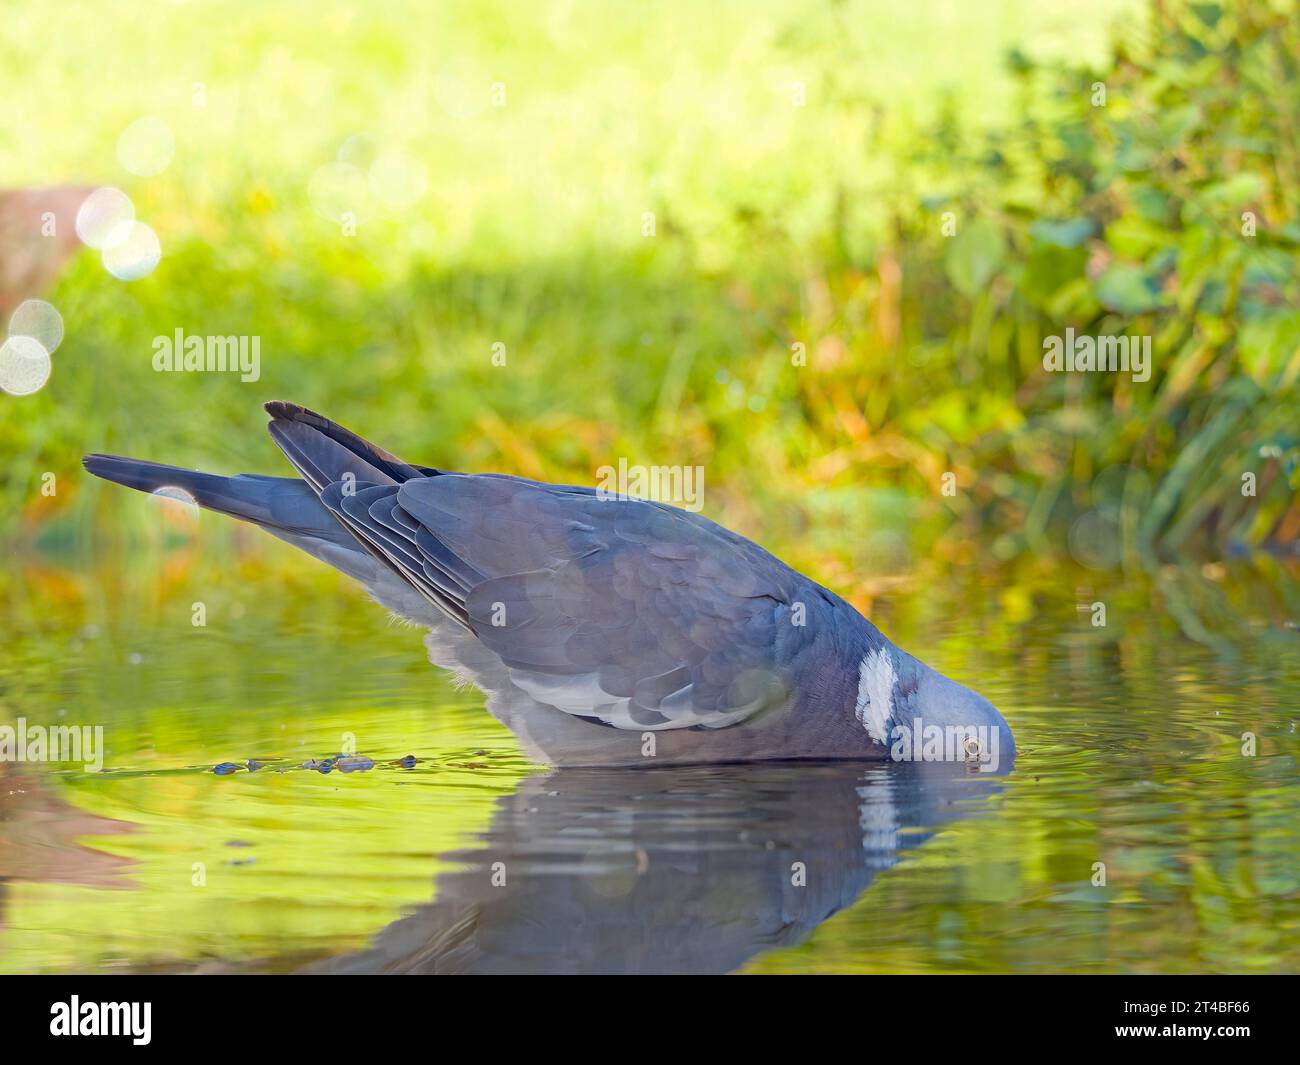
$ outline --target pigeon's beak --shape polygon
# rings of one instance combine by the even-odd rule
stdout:
[[[1009,772],[1016,755],[1016,746],[1012,732],[1005,718],[990,701],[978,693],[926,667],[920,679],[915,698],[909,702],[915,713],[914,729],[937,728],[945,741],[944,749],[956,749],[964,753],[968,760],[978,762],[982,772]],[[950,747],[948,739],[955,736]]]
[[[991,766],[990,772],[1002,772],[1009,771],[1016,757],[1016,747],[1014,737],[1011,729],[1002,713],[988,700],[974,691],[967,689],[972,700],[977,704],[973,716],[978,718],[988,736],[988,745],[993,749],[982,753],[982,757],[988,756]]]

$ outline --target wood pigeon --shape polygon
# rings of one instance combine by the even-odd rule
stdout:
[[[808,759],[966,761],[986,772],[1003,771],[1015,755],[1013,736],[1002,715],[982,696],[934,671],[897,647],[844,600],[797,572],[752,542],[695,513],[654,502],[497,474],[465,474],[409,464],[310,410],[288,402],[271,402],[269,431],[300,477],[218,476],[119,456],[87,455],[83,465],[95,475],[145,492],[180,489],[201,506],[254,523],[361,582],[382,605],[427,629],[430,660],[487,693],[487,710],[512,729],[532,757],[559,766],[622,766]]]

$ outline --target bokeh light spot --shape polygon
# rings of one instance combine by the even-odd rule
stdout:
[[[113,231],[101,253],[103,264],[110,274],[122,281],[133,281],[141,279],[153,272],[161,257],[161,247],[158,237],[150,227],[138,221],[133,221],[123,224]]]
[[[63,321],[57,309],[47,302],[39,299],[29,299],[20,304],[11,315],[8,326],[8,335],[29,337],[38,341],[48,354],[52,354],[59,347],[64,335]]]
[[[128,172],[141,177],[155,176],[167,168],[175,155],[175,141],[170,127],[158,117],[146,116],[129,125],[120,135],[117,145],[117,155],[120,163]]]
[[[102,250],[112,235],[120,230],[122,226],[135,221],[135,210],[130,198],[119,189],[112,187],[101,187],[90,193],[81,204],[75,220],[75,228],[78,238],[87,246]]]
[[[185,489],[177,486],[160,486],[150,494],[161,502],[163,512],[167,519],[177,524],[186,525],[198,524],[200,509],[193,495]]]
[[[9,337],[0,348],[0,388],[12,395],[30,395],[40,390],[49,378],[52,367],[49,353],[39,341],[31,337],[19,335]]]
[[[1094,509],[1085,512],[1076,519],[1069,530],[1068,544],[1071,555],[1083,566],[1092,570],[1106,570],[1118,565],[1122,551],[1122,534],[1117,516],[1108,510]]]

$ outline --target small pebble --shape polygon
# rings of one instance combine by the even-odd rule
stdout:
[[[405,768],[413,768],[416,763],[416,759],[414,755],[408,755],[399,760],[399,765]]]
[[[217,765],[213,768],[212,772],[218,775],[229,775],[238,771],[241,767],[234,763],[228,762],[224,762]]]

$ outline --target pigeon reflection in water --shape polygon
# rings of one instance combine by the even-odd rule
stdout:
[[[501,799],[489,829],[474,849],[443,856],[459,864],[436,880],[435,900],[381,931],[366,950],[312,965],[308,971],[336,973],[719,973],[734,970],[765,950],[796,945],[833,914],[851,905],[875,878],[954,819],[989,813],[989,798],[1002,789],[998,779],[947,763],[853,765],[829,763],[664,768],[643,770],[569,769],[527,779],[516,793]]]

